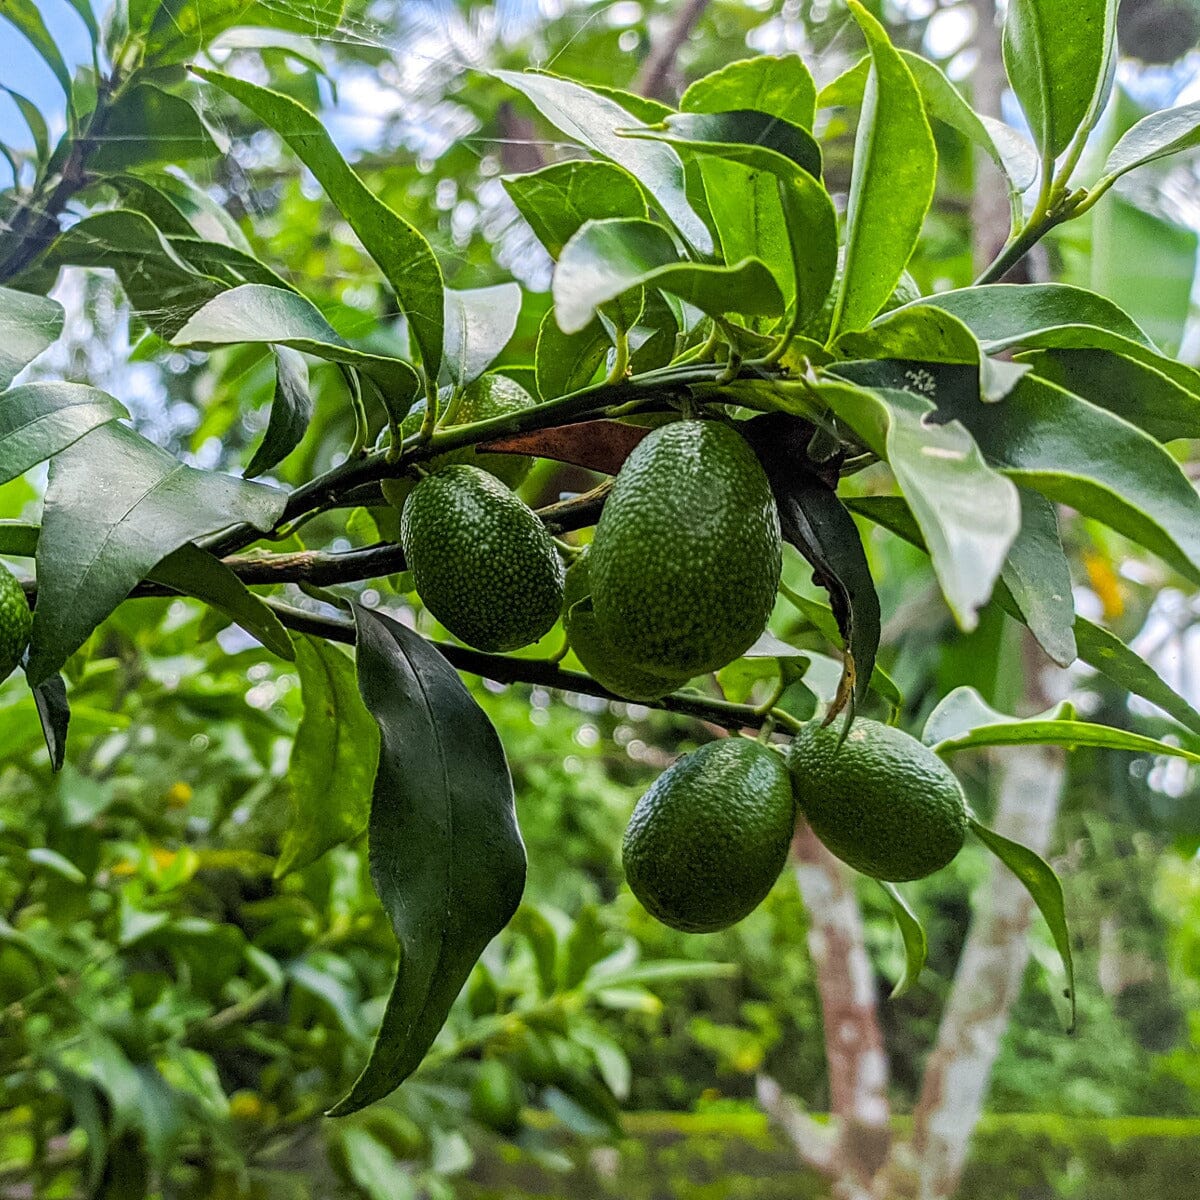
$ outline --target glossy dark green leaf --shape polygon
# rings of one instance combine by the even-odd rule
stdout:
[[[379,730],[359,695],[354,662],[338,647],[321,639],[295,636],[295,654],[305,710],[292,747],[287,779],[291,813],[275,872],[276,877],[308,865],[333,846],[351,840],[367,829],[379,746]]]
[[[820,385],[821,396],[866,445],[889,464],[920,526],[945,598],[961,627],[970,630],[978,623],[977,610],[988,600],[1019,529],[1020,511],[1017,489],[988,465],[968,430],[956,422],[935,425],[928,420],[935,410],[931,402],[917,394],[891,389],[870,390],[832,383]]]
[[[169,554],[153,567],[148,576],[153,581],[167,585],[183,594],[200,600],[223,613],[274,653],[291,662],[295,656],[291,639],[276,614],[251,592],[225,563],[189,542]]]
[[[764,414],[746,423],[743,429],[767,474],[778,509],[783,535],[812,566],[814,580],[829,593],[831,606],[847,656],[847,681],[860,703],[870,686],[880,639],[880,605],[855,521],[840,502],[833,486],[819,475],[807,452],[815,429],[807,422],[782,414]]]
[[[33,138],[36,161],[43,164],[49,157],[50,151],[48,128],[38,106],[25,96],[4,84],[0,84],[0,92],[7,94],[17,107]]]
[[[49,756],[52,772],[58,772],[64,765],[67,739],[71,713],[64,680],[60,674],[53,674],[31,690]]]
[[[1026,375],[1004,401],[996,404],[960,404],[956,397],[943,398],[938,411],[941,417],[959,419],[990,459],[1003,467],[1010,478],[1113,528],[1159,556],[1190,579],[1200,580],[1200,497],[1172,457],[1151,437],[1117,416],[1032,375]]]
[[[589,160],[570,160],[550,165],[532,173],[503,177],[502,182],[507,192],[551,257],[557,259],[566,243],[586,220],[617,217],[648,217],[645,197],[637,182],[630,173],[612,162]]]
[[[1075,616],[1074,633],[1079,659],[1126,691],[1150,701],[1187,728],[1200,734],[1200,713],[1161,679],[1154,669],[1112,633],[1080,616]],[[847,507],[921,549],[926,550],[923,537],[907,504],[902,497],[883,496],[845,497]],[[996,600],[1013,618],[1024,621],[1024,616],[1010,589],[1007,565],[996,591]]]
[[[134,167],[177,163],[214,157],[226,147],[217,143],[210,129],[187,100],[149,83],[140,83],[123,92],[111,109],[105,125],[104,134],[89,160],[91,168],[102,174]]]
[[[1139,121],[1122,136],[1110,152],[1104,166],[1105,179],[1114,179],[1143,165],[1200,145],[1200,101],[1153,113]]]
[[[1020,492],[1021,526],[1001,573],[1001,580],[1007,587],[1024,623],[1051,659],[1061,666],[1067,666],[1076,659],[1075,617],[1070,569],[1062,545],[1055,506],[1042,496],[1022,488]]]
[[[1153,367],[1110,350],[1051,349],[1020,354],[1021,360],[1030,364],[1037,375],[1125,419],[1160,441],[1200,437],[1200,395],[1189,391]]]
[[[855,146],[847,213],[845,266],[836,302],[831,332],[865,327],[887,302],[900,279],[914,249],[932,198],[936,175],[936,147],[916,81],[882,26],[857,0],[848,0],[852,14],[866,37],[872,63],[864,95]]]
[[[644,220],[614,219],[586,222],[565,247],[554,274],[552,290],[559,327],[569,334],[584,329],[602,305],[637,287],[652,286],[666,290],[708,313],[742,312],[751,315],[779,315],[784,302],[772,276],[761,260],[749,259],[730,266],[682,261],[668,232],[660,226]]]
[[[516,328],[520,312],[522,295],[519,285],[511,282],[488,287],[463,290],[447,289],[445,300],[445,340],[442,370],[449,382],[458,387],[463,387],[481,375],[508,343]]]
[[[125,426],[113,421],[90,432],[52,460],[37,555],[38,597],[27,673],[35,686],[57,670],[140,580],[171,552],[190,541],[243,521],[266,532],[279,519],[286,496],[282,491],[188,467]]]
[[[547,121],[568,136],[627,170],[645,189],[688,242],[701,254],[713,251],[712,235],[688,202],[682,161],[668,146],[621,136],[615,131],[628,128],[634,123],[628,110],[614,100],[577,83],[545,73],[496,71],[495,76],[527,97]]]
[[[1004,28],[1003,51],[1007,75],[1026,115],[1040,151],[1051,161],[1061,155],[1092,110],[1099,90],[1103,90],[1112,48],[1115,0],[1010,0]]]
[[[512,784],[502,746],[492,726],[454,671],[432,645],[396,621],[356,607],[358,680],[364,702],[380,728],[381,746],[368,830],[372,878],[401,946],[397,976],[369,1062],[347,1097],[332,1110],[334,1115],[349,1114],[389,1093],[416,1069],[437,1034],[479,955],[517,910],[525,880],[525,852],[516,822]]]
[[[801,57],[791,54],[782,56],[761,55],[733,62],[695,81],[688,87],[680,101],[681,112],[714,113],[751,109],[770,114],[807,129],[812,129],[816,104],[816,91],[812,76]]]
[[[32,46],[50,69],[69,98],[72,92],[70,72],[56,43],[42,17],[39,4],[34,0],[5,0],[0,5],[0,18],[8,22],[17,29]],[[18,46],[10,43],[9,53],[18,53]]]
[[[284,95],[216,71],[194,68],[197,74],[231,94],[280,135],[320,183],[337,209],[346,219],[391,286],[408,321],[428,378],[435,381],[439,373],[443,344],[444,310],[442,273],[427,240],[414,226],[374,196],[344,159],[319,119],[297,102]]]
[[[0,483],[8,481],[63,450],[96,426],[128,415],[123,405],[108,393],[82,384],[57,382],[25,384],[0,394]]]
[[[1046,921],[1064,966],[1067,986],[1066,991],[1070,1012],[1067,1031],[1074,1030],[1076,1004],[1073,962],[1061,883],[1052,868],[1035,852],[987,828],[972,816],[970,823],[971,830],[987,847],[1023,884]]]
[[[916,982],[926,962],[928,948],[925,930],[909,903],[894,883],[880,881],[880,885],[888,897],[896,923],[901,933],[905,951],[905,970],[891,992],[893,999],[905,994]]]
[[[137,174],[121,173],[109,177],[106,182],[115,188],[121,197],[123,207],[142,212],[166,235],[202,237],[208,243],[219,242],[248,254],[253,251],[244,233],[228,212],[203,189],[186,177],[165,171],[145,171]]]
[[[17,374],[30,362],[51,345],[61,335],[64,319],[64,310],[59,303],[49,298],[0,287],[0,391],[8,387]]]
[[[275,344],[354,367],[371,377],[387,394],[392,404],[406,412],[415,398],[420,383],[413,369],[404,361],[358,350],[336,333],[313,303],[293,291],[256,284],[247,284],[221,293],[196,313],[175,335],[173,345],[207,347],[231,344]]]
[[[313,401],[309,390],[307,365],[299,351],[281,345],[273,346],[276,374],[274,394],[266,432],[244,473],[245,478],[252,478],[277,465],[301,442],[313,414]]]
[[[594,318],[581,330],[568,334],[559,329],[553,308],[545,314],[540,324],[535,355],[536,382],[539,396],[544,400],[552,399],[587,386],[604,360],[612,343],[599,320]]]

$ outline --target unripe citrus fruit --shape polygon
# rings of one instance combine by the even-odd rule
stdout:
[[[524,1088],[520,1080],[505,1063],[497,1059],[486,1059],[480,1065],[471,1090],[470,1101],[471,1115],[480,1123],[498,1132],[508,1134],[514,1133],[520,1127],[520,1114],[524,1099]]]
[[[417,485],[405,504],[401,520],[401,539],[417,591],[427,608],[459,639],[484,651],[510,651],[537,641],[556,623],[562,604],[563,568],[552,538],[534,512],[493,476],[477,467],[455,464],[428,476]]]
[[[739,657],[761,635],[774,604],[781,570],[781,540],[778,514],[766,475],[749,445],[733,427],[718,420],[683,420],[657,428],[638,445],[620,471],[596,529],[590,564],[593,607],[600,632],[624,661],[657,674],[689,677],[716,669]]]
[[[821,728],[815,723],[807,724],[794,740],[787,756],[797,805],[816,835],[836,856],[866,875],[891,882],[923,878],[948,864],[962,848],[968,823],[962,786],[940,758],[918,740],[896,728],[859,717],[840,748],[838,727]]]
[[[0,565],[0,681],[8,677],[20,662],[29,643],[32,624],[32,615],[20,583],[6,568]]]
[[[591,602],[590,575],[590,548],[586,548],[566,572],[563,608],[563,625],[569,643],[582,664],[595,680],[610,691],[629,700],[646,701],[657,699],[687,682],[687,676],[665,676],[625,663],[600,631]]]
[[[742,919],[764,900],[784,866],[794,828],[795,808],[786,768],[779,754],[756,742],[733,737],[711,742],[673,764],[637,803],[625,834],[622,849],[625,872],[630,888],[649,913],[668,926],[688,932],[708,932],[724,928]]]

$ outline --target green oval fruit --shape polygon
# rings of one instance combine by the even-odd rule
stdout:
[[[624,837],[622,852],[626,877],[633,892],[648,911],[664,924],[688,932],[710,932],[739,922],[765,899],[785,863],[794,829],[795,808],[786,767],[777,753],[754,741],[734,737],[712,742],[675,762],[637,803]]]
[[[687,682],[687,676],[665,676],[630,665],[622,660],[600,631],[591,602],[590,569],[590,547],[586,547],[567,571],[564,586],[563,623],[568,642],[582,664],[593,678],[612,693],[634,701],[648,701],[660,698]]]
[[[464,388],[453,410],[444,410],[438,426],[444,428],[473,423],[516,412],[534,406],[536,399],[518,383],[502,374],[482,375]],[[431,471],[455,463],[476,466],[494,475],[511,488],[516,488],[528,475],[533,463],[531,456],[494,453],[479,453],[472,445],[435,456],[428,463]],[[385,479],[382,485],[385,496],[396,507],[401,508],[417,482],[411,478]],[[406,437],[419,431],[425,412],[425,403],[419,402],[401,424],[401,434]],[[451,391],[443,388],[442,403],[448,402]]]
[[[0,681],[5,680],[19,664],[29,644],[32,625],[32,615],[20,583],[6,568],[0,565]]]
[[[594,613],[600,631],[622,660],[657,674],[688,677],[715,670],[739,657],[761,635],[774,604],[781,570],[781,540],[778,514],[766,475],[750,447],[734,428],[716,420],[682,420],[656,429],[637,446],[620,471],[596,529],[590,567]]]
[[[856,719],[844,743],[839,747],[839,728],[809,724],[795,737],[787,757],[797,804],[818,838],[838,857],[862,873],[881,880],[902,881],[922,878],[946,866],[962,848],[967,826],[965,798],[957,778],[931,750],[901,730],[862,718]]]
[[[524,1088],[520,1080],[505,1063],[497,1059],[486,1059],[480,1065],[470,1093],[470,1108],[472,1116],[483,1125],[499,1133],[514,1134],[520,1127],[520,1115],[524,1100]]]
[[[417,591],[425,605],[457,638],[483,651],[509,651],[535,642],[554,626],[561,608],[564,570],[552,538],[534,512],[492,475],[476,467],[455,464],[428,476],[417,485],[405,504],[401,520],[401,539]]]

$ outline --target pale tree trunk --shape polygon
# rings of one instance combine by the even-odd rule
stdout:
[[[991,262],[1007,240],[1011,216],[1007,187],[999,170],[987,154],[977,149],[975,153],[975,184],[972,191],[971,208],[973,235],[973,258],[976,269],[981,270]],[[1006,84],[1001,45],[1001,30],[997,15],[995,0],[971,0],[976,18],[974,44],[978,57],[971,79],[972,106],[981,114],[998,118],[1001,114],[1001,100]]]

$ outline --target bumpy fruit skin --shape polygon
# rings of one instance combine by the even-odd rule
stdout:
[[[626,877],[635,895],[651,915],[667,925],[686,932],[710,932],[728,927],[745,917],[764,900],[785,864],[794,828],[795,808],[786,767],[777,753],[754,741],[734,737],[712,742],[675,762],[637,803],[625,834],[622,849]]]
[[[521,1109],[524,1102],[524,1087],[510,1068],[502,1060],[486,1059],[480,1065],[471,1090],[470,1099],[471,1115],[480,1123],[499,1133],[512,1134],[519,1130]]]
[[[624,661],[660,675],[688,677],[718,669],[739,657],[761,635],[774,604],[781,571],[781,540],[778,514],[766,475],[749,445],[732,426],[715,420],[683,420],[656,429],[639,444],[622,467],[600,519],[592,547],[590,568],[594,611],[600,632]]]
[[[840,731],[836,724],[824,729],[810,723],[795,738],[787,756],[797,805],[820,840],[841,859],[860,872],[881,880],[902,881],[922,878],[946,866],[961,850],[967,828],[965,800],[959,781],[931,750],[903,731],[861,717],[855,721],[843,745],[838,747]]]
[[[566,573],[563,607],[563,626],[569,643],[582,664],[596,681],[615,694],[634,701],[651,701],[670,693],[687,681],[687,676],[665,676],[633,666],[623,661],[600,631],[590,601],[590,547],[586,547]]]
[[[32,624],[32,615],[19,582],[6,568],[0,565],[0,681],[8,677],[20,662],[29,643]]]
[[[492,475],[474,466],[451,465],[421,480],[406,502],[401,519],[401,539],[418,594],[432,613],[458,638],[477,649],[493,652],[513,650],[539,640],[556,623],[562,604],[564,570],[552,539],[534,512]]]
[[[449,400],[449,389],[444,389],[441,400],[443,416],[438,422],[441,428],[473,423],[523,410],[535,405],[536,399],[514,380],[500,374],[488,374],[478,378],[464,388],[455,410],[448,414],[445,406]],[[478,452],[472,445],[435,456],[428,463],[431,471],[455,463],[476,466],[487,471],[512,488],[516,488],[529,474],[533,461],[531,456]],[[401,509],[416,483],[411,478],[385,479],[382,484],[385,497],[396,507]],[[426,406],[421,401],[401,423],[401,434],[406,437],[416,433],[420,429]],[[453,421],[445,421],[445,415],[452,415]]]

